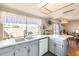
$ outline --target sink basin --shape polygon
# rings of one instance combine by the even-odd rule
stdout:
[[[36,37],[27,37],[24,39],[31,40],[35,38]]]
[[[25,39],[23,38],[19,38],[15,39],[16,42],[25,41]]]

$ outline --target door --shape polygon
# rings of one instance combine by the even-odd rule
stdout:
[[[30,46],[30,54],[28,55],[33,56],[38,56],[38,51],[39,53],[38,48],[38,40],[36,41],[34,41],[29,44]]]
[[[28,56],[28,44],[26,43],[27,44],[23,44],[17,45],[15,47],[15,56]]]
[[[48,53],[48,38],[43,38],[45,39],[40,39],[39,42],[39,54],[40,56],[46,53],[47,51]]]

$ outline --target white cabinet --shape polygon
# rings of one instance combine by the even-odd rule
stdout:
[[[53,39],[50,39],[49,42],[49,51],[53,53],[54,55],[55,53],[55,47],[56,45]]]
[[[63,40],[60,42],[61,41],[56,41],[56,43],[55,54],[59,56],[66,56],[67,54],[67,40]],[[60,40],[61,40],[61,39],[60,38]]]
[[[53,38],[49,40],[49,51],[58,56],[66,56],[67,54],[67,41],[65,40],[63,40],[59,38],[57,39]],[[60,39],[60,40],[59,41],[59,39]]]
[[[23,44],[19,44],[15,46],[15,56],[28,56],[28,43],[21,43]]]
[[[34,41],[33,41],[26,43],[19,44],[15,46],[15,56],[38,56],[38,40]]]
[[[57,44],[56,43],[55,50],[55,55],[60,56],[62,55],[62,49],[63,51],[62,47],[63,46],[61,46]]]
[[[0,56],[13,56],[14,54],[14,47],[4,47],[6,48],[1,48],[0,51]]]
[[[10,47],[0,48],[0,56],[38,56],[39,54],[39,53],[38,49],[39,51],[38,46],[38,40],[33,40],[35,41],[26,42],[18,44],[14,46],[10,46],[12,47],[8,46]]]
[[[40,39],[39,42],[39,54],[40,56],[46,53],[47,51],[48,53],[48,38],[42,38],[44,39]]]
[[[38,56],[38,51],[39,53],[38,48],[38,40],[36,41],[34,41],[29,44],[30,49],[29,54],[31,56]]]

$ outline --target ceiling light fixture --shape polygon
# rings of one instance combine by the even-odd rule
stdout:
[[[74,11],[74,9],[69,10],[65,11],[64,10],[63,14],[66,13]]]
[[[69,23],[69,20],[67,18],[63,18],[61,21],[61,24],[65,24]]]

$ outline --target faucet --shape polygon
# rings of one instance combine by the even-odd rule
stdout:
[[[7,39],[13,38],[13,35],[8,35],[8,38]]]
[[[24,30],[24,38],[26,38],[27,34],[26,30]]]
[[[32,32],[30,32],[32,31],[28,32],[28,38],[32,38]]]

